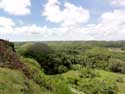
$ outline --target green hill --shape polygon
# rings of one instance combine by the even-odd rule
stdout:
[[[124,59],[125,55],[124,52],[117,52],[113,50],[109,50],[109,48],[102,47],[102,45],[96,46],[92,46],[89,44],[84,45],[81,43],[76,44],[72,43],[67,44],[49,43],[48,45],[39,43],[36,44],[32,43],[25,43],[20,45],[16,45],[16,50],[13,43],[4,40],[0,40],[0,94],[125,94],[125,84],[124,63]],[[29,55],[29,52],[33,52],[31,53]],[[46,54],[46,57],[43,56]]]

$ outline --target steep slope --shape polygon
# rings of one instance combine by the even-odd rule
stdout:
[[[30,80],[27,78],[25,76],[21,71],[9,69],[10,68],[0,68],[0,94],[45,94],[38,84],[37,85],[34,81]]]
[[[30,71],[29,71],[27,66],[22,62],[21,62],[20,58],[16,53],[14,48],[14,44],[10,42],[3,40],[0,39],[0,94],[49,94],[47,93],[46,93],[45,89],[39,86],[39,84],[36,84],[36,82],[32,80],[31,74]]]
[[[26,76],[30,78],[30,73],[29,73],[27,68],[20,60],[16,53],[14,48],[14,44],[10,42],[3,40],[0,39],[0,67],[3,67],[8,68],[21,70]]]

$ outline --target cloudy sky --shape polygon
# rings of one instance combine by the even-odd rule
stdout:
[[[125,0],[0,0],[0,38],[5,39],[7,39],[13,41],[39,41],[68,40],[125,40]]]

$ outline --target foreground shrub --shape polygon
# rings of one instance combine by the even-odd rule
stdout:
[[[78,82],[78,86],[76,88],[81,91],[82,91],[86,94],[118,94],[118,88],[116,84],[116,83],[110,81],[106,81],[105,79],[105,81],[101,81],[94,79],[83,79]]]
[[[116,80],[117,82],[121,83],[125,82],[124,81],[123,77],[119,76]]]
[[[99,73],[97,72],[93,69],[88,68],[84,68],[80,70],[81,72],[81,73],[80,77],[83,78],[92,78],[99,77]]]
[[[122,61],[118,59],[111,59],[109,63],[109,66],[108,67],[110,71],[114,72],[125,73],[125,62]]]
[[[41,87],[33,81],[34,80],[28,79],[27,78],[21,71],[9,69],[10,68],[0,68],[0,94],[48,94],[48,93],[50,94],[49,92],[47,93],[45,92],[43,88],[39,88]]]

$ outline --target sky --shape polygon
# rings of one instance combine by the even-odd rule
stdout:
[[[6,39],[12,41],[69,41],[94,40],[103,40],[110,41],[125,40],[125,0],[0,0],[0,39]]]

